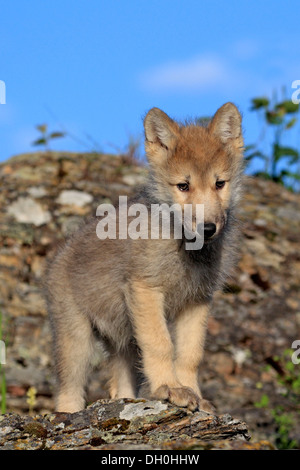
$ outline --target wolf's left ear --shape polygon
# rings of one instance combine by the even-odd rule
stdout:
[[[177,141],[178,131],[178,126],[168,115],[158,108],[152,108],[147,114],[144,120],[145,137],[146,137],[145,143],[146,151],[149,160],[153,160],[157,158],[162,158],[168,154],[168,152],[174,149]]]
[[[219,137],[222,143],[233,146],[235,150],[242,150],[244,146],[241,124],[242,119],[240,114],[236,106],[232,103],[228,102],[218,109],[212,120],[209,125],[209,129],[211,133]]]

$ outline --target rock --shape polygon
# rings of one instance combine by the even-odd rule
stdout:
[[[82,207],[92,202],[93,198],[93,196],[87,193],[82,191],[72,190],[63,190],[60,194],[56,200],[59,204],[64,205],[73,205],[78,207]]]
[[[181,408],[157,401],[118,399],[120,400],[100,400],[82,411],[73,414],[61,413],[54,413],[46,415],[22,416],[13,413],[0,417],[0,450],[79,450],[105,449],[114,450],[154,450],[185,450],[218,449],[222,448],[233,449],[259,448],[272,449],[272,445],[266,441],[251,443],[247,426],[242,422],[227,415],[215,416],[202,411],[193,413]]]
[[[130,186],[136,186],[143,183],[144,179],[144,176],[142,175],[127,174],[123,176],[123,182],[124,182]]]
[[[51,218],[49,211],[43,209],[41,205],[29,197],[20,197],[9,206],[7,210],[8,214],[14,217],[17,222],[23,223],[27,223],[32,224],[38,227],[49,222]]]
[[[41,186],[33,186],[29,188],[27,192],[34,198],[39,198],[43,197],[47,195],[47,192],[45,188]]]
[[[129,420],[133,418],[151,415],[155,415],[164,410],[167,410],[168,407],[167,404],[156,401],[148,401],[146,407],[144,402],[130,403],[126,404],[124,408],[120,414],[120,418]]]

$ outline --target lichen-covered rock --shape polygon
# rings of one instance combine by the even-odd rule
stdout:
[[[182,408],[158,401],[136,400],[99,400],[81,412],[71,414],[63,413],[55,413],[42,416],[22,416],[15,414],[10,414],[0,417],[0,450],[25,450],[103,449],[109,450],[158,449],[165,450],[214,449],[235,449],[258,448],[271,449],[272,445],[266,441],[251,443],[247,427],[244,423],[227,415],[216,416],[200,411],[194,413]]]

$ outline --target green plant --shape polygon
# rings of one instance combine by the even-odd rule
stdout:
[[[270,408],[270,399],[268,395],[264,393],[261,397],[260,401],[253,404],[257,408],[263,408],[268,409],[272,417],[273,417],[276,429],[275,439],[276,445],[278,449],[295,449],[300,447],[296,440],[290,438],[290,434],[295,424],[295,421],[292,413],[287,413],[282,406],[277,406],[273,408]]]
[[[247,145],[245,153],[245,159],[249,162],[256,158],[264,162],[264,170],[256,172],[255,174],[287,186],[291,181],[292,187],[295,182],[300,182],[300,175],[296,168],[300,161],[300,155],[297,149],[293,147],[284,145],[283,142],[285,134],[295,127],[298,122],[297,114],[299,110],[299,105],[286,98],[279,100],[275,97],[271,100],[266,97],[257,97],[252,99],[252,104],[251,111],[255,111],[264,122],[263,136],[260,140],[259,145],[264,138],[267,130],[271,129],[273,134],[270,153],[266,153],[262,151],[258,144]]]
[[[283,353],[282,360],[280,361],[283,372],[282,374],[278,376],[278,382],[287,387],[287,391],[294,395],[300,395],[300,384],[299,365],[294,364],[291,359],[292,355],[294,351],[291,349],[286,349]],[[275,358],[278,359],[280,358]]]
[[[274,409],[270,411],[272,415],[276,424],[276,444],[278,449],[294,449],[298,448],[298,444],[297,444],[296,440],[290,438],[290,433],[294,425],[294,420],[293,416],[289,413],[285,413],[282,408],[283,407],[278,406]]]
[[[277,449],[294,449],[299,448],[300,443],[295,440],[291,437],[292,431],[295,425],[296,417],[299,412],[298,404],[299,402],[300,386],[299,365],[293,363],[291,359],[294,350],[286,348],[280,356],[275,355],[267,359],[267,364],[264,368],[264,372],[273,369],[277,372],[276,379],[277,384],[280,385],[282,400],[283,404],[279,406],[276,402],[272,404],[272,397],[263,392],[259,400],[253,404],[256,408],[268,410],[274,421],[275,429],[275,438]],[[257,382],[257,389],[263,389],[263,382]]]
[[[255,402],[254,405],[257,408],[267,408],[269,404],[269,400],[270,402],[268,395],[264,394],[261,396],[261,400],[259,402]]]
[[[27,397],[26,401],[29,407],[29,413],[30,415],[33,411],[37,403],[36,394],[37,396],[37,390],[34,386],[30,386],[26,394],[27,396]]]
[[[0,387],[1,393],[1,414],[4,414],[6,411],[6,396],[7,392],[6,387],[6,380],[4,368],[0,360],[0,383],[1,389]],[[2,313],[0,310],[0,341],[4,340],[3,339],[2,322]]]
[[[64,137],[67,134],[64,132],[57,131],[49,133],[48,130],[48,126],[47,124],[44,124],[36,126],[36,129],[40,132],[40,136],[31,144],[36,146],[43,145],[44,145],[45,149],[45,150],[49,150],[49,144],[51,140]]]

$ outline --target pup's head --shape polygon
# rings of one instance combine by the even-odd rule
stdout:
[[[241,116],[235,105],[231,103],[225,103],[216,113],[207,127],[194,124],[181,125],[174,121],[166,114],[158,108],[153,108],[149,111],[144,120],[146,153],[155,181],[157,199],[168,204],[179,203],[184,210],[184,204],[192,204],[194,225],[192,230],[196,231],[196,204],[204,204],[204,237],[206,241],[216,239],[226,224],[228,211],[234,207],[238,198],[238,190],[243,164],[243,140],[241,126]]]

